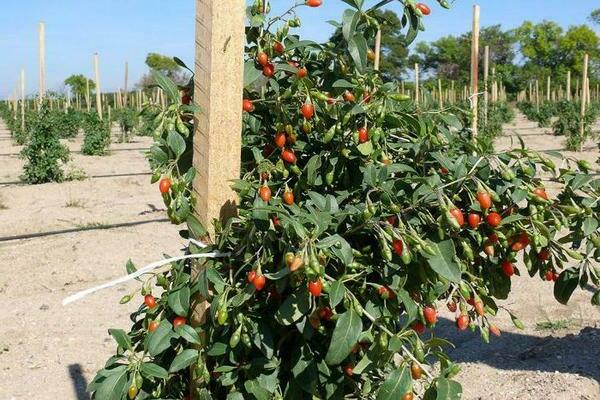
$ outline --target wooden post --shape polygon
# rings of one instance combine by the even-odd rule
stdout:
[[[549,101],[551,100],[551,95],[550,97],[551,89],[551,77],[550,74],[547,78],[546,100]]]
[[[45,84],[46,77],[45,54],[45,23],[40,21],[38,30],[39,58],[39,94],[39,106],[41,106],[45,95],[46,87],[46,82]]]
[[[536,78],[535,85],[535,95],[536,111],[539,112],[539,82]]]
[[[95,75],[96,97],[96,108],[100,119],[102,120],[103,116],[102,115],[102,105],[101,88],[100,83],[99,62],[99,58],[98,53],[94,53],[94,71]]]
[[[581,138],[580,145],[580,151],[582,150],[584,142],[585,123],[586,103],[587,98],[586,91],[587,84],[586,86],[585,82],[587,82],[588,76],[588,53],[584,54],[583,69],[582,87],[581,104],[581,111],[580,118],[581,116],[580,127],[580,134]]]
[[[245,36],[245,0],[196,0],[196,20],[195,75],[194,79],[195,93],[194,100],[200,111],[196,116],[195,131],[193,141],[193,163],[196,173],[193,185],[193,195],[195,199],[194,214],[209,231],[209,237],[213,235],[212,223],[214,219],[224,220],[235,215],[238,201],[236,194],[231,188],[231,180],[239,178],[241,165],[242,104]],[[191,323],[196,326],[204,323],[209,305],[203,298],[193,298]],[[196,278],[203,268],[202,262],[193,262],[192,279]],[[193,377],[191,390],[199,384],[201,378]]]
[[[125,65],[125,75],[124,79],[123,98],[123,107],[127,107],[128,105],[128,63],[126,60]]]
[[[438,84],[439,102],[439,106],[440,110],[443,109],[443,105],[444,103],[442,87],[441,79],[438,79]]]
[[[90,99],[90,93],[89,80],[86,76],[86,92],[85,97],[87,112],[89,113],[91,108]]]
[[[22,131],[25,131],[25,69],[21,67],[20,76],[20,82],[21,110],[21,127]]]
[[[479,5],[474,5],[473,8],[472,34],[471,49],[471,109],[473,114],[473,118],[471,124],[471,128],[473,137],[477,137],[478,119],[478,88],[479,48],[479,37],[480,15],[480,9]]]
[[[382,29],[378,28],[375,40],[375,53],[374,68],[377,72],[378,71],[380,66],[381,46],[381,30]]]
[[[489,98],[488,91],[489,69],[489,47],[487,44],[484,48],[484,124],[487,124],[488,112],[488,108]]]
[[[416,62],[414,67],[415,75],[415,104],[417,107],[418,109],[419,103],[419,64],[417,63]]]

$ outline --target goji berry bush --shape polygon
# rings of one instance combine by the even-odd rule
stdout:
[[[457,329],[479,334],[485,343],[500,332],[493,322],[498,312],[510,312],[496,302],[509,296],[513,275],[523,273],[552,282],[556,299],[565,304],[577,286],[594,285],[593,303],[600,303],[598,260],[600,256],[599,219],[600,180],[588,174],[588,165],[568,160],[558,169],[549,155],[528,150],[523,144],[505,152],[489,154],[461,123],[465,111],[452,107],[445,110],[418,108],[400,92],[397,83],[384,81],[369,59],[379,25],[386,23],[373,12],[389,0],[367,9],[360,0],[350,0],[339,27],[343,40],[321,44],[299,38],[292,30],[300,24],[293,3],[285,14],[269,18],[266,5],[258,1],[248,8],[242,161],[242,175],[232,184],[239,196],[238,216],[215,225],[215,234],[207,249],[190,244],[188,253],[222,251],[228,257],[207,259],[199,275],[192,278],[192,261],[182,261],[144,277],[141,289],[124,297],[122,302],[137,301],[141,304],[131,315],[131,330],[110,330],[119,347],[88,387],[96,399],[344,399],[458,399],[461,386],[454,378],[459,369],[444,352],[450,343],[434,334],[439,308],[446,307],[455,313]],[[180,100],[176,86],[164,78],[156,79],[173,102],[165,110],[156,110],[155,148],[150,152],[151,164],[174,223],[188,222],[187,236],[204,239],[206,231],[191,214],[191,129],[189,91]],[[432,11],[410,1],[400,1],[408,44],[423,27],[423,16]],[[191,310],[199,297],[211,303],[205,324],[191,327]],[[542,176],[561,184],[560,193],[553,195],[545,191]],[[308,7],[321,7],[321,0],[307,0]],[[517,328],[523,324],[511,314]],[[136,270],[130,262],[126,271]],[[525,269],[516,267],[522,259]]]

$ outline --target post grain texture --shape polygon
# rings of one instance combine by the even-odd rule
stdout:
[[[471,123],[471,128],[473,137],[477,137],[478,123],[478,83],[479,61],[479,39],[480,17],[480,9],[479,5],[474,5],[473,8],[472,34],[471,49],[471,108],[473,116]]]
[[[40,21],[38,29],[38,33],[39,73],[39,94],[38,92],[39,100],[39,105],[41,106],[45,95],[46,87],[46,80],[45,47],[45,23]]]
[[[236,194],[230,187],[233,179],[238,179],[240,174],[241,158],[242,108],[245,32],[245,0],[196,0],[196,24],[194,98],[195,104],[201,109],[196,116],[193,149],[193,164],[196,171],[195,179],[193,183],[194,213],[208,230],[210,236],[203,239],[209,241],[214,234],[213,219],[225,220],[235,215],[238,202]],[[209,305],[202,297],[193,298],[191,322],[196,326],[204,324]],[[192,270],[192,279],[197,279],[204,267],[203,262],[194,262]],[[198,376],[192,379],[192,391],[202,383]]]
[[[489,73],[489,47],[487,44],[484,48],[484,124],[487,124],[488,113],[489,93],[488,87]]]
[[[20,95],[21,103],[20,101],[21,121],[21,127],[22,131],[25,131],[25,69],[21,67],[20,76]]]
[[[245,4],[243,0],[196,0],[196,23],[195,102],[200,108],[200,112],[197,116],[194,138],[194,166],[196,170],[196,178],[193,186],[196,199],[195,211],[201,222],[210,230],[213,219],[224,219],[234,214],[237,201],[236,194],[230,189],[231,179],[239,179],[241,151],[243,74],[244,64],[243,56],[244,46],[244,13]]]
[[[100,119],[102,120],[102,99],[100,82],[99,61],[99,57],[98,53],[95,53],[93,58],[94,62],[95,83],[96,97],[96,109]]]

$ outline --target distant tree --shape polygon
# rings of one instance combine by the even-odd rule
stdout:
[[[377,13],[384,22],[381,26],[382,36],[382,50],[380,66],[383,75],[388,79],[399,79],[406,70],[409,65],[409,61],[408,57],[409,53],[408,47],[405,42],[405,36],[401,31],[402,27],[401,22],[397,14],[390,10]]]
[[[595,24],[600,25],[600,9],[596,9],[592,11],[589,17],[590,21]]]
[[[600,39],[596,33],[586,25],[572,26],[565,32],[557,23],[550,21],[543,21],[537,24],[527,21],[514,31],[521,51],[524,58],[523,69],[526,73],[524,77],[542,78],[551,74],[561,80],[569,69],[575,74],[581,74],[583,57],[584,53],[588,53],[591,59],[596,59],[600,54]]]
[[[178,84],[185,84],[188,82],[190,75],[175,62],[173,58],[156,53],[149,53],[146,58],[145,62],[148,67],[159,71],[176,82]],[[137,86],[141,88],[147,88],[154,85],[155,83],[150,74],[144,74],[138,83]]]
[[[172,77],[177,74],[180,70],[179,66],[173,59],[173,58],[156,53],[149,53],[146,58],[145,62],[148,67],[152,69],[155,69],[170,77]]]
[[[410,57],[410,61],[419,63],[422,70],[434,73],[437,77],[447,80],[455,80],[463,83],[469,80],[471,33],[469,32],[458,36],[447,36],[430,43],[421,42],[416,45],[413,55]],[[511,32],[502,31],[500,24],[482,28],[480,35],[480,43],[481,55],[483,55],[483,49],[486,45],[490,47],[490,64],[499,66],[512,64],[515,57],[514,45],[515,39]],[[480,68],[483,69],[483,63],[480,63]]]
[[[65,85],[69,86],[72,92],[77,94],[81,96],[85,96],[86,90],[86,81],[90,82],[89,83],[90,91],[95,88],[95,83],[81,74],[71,75],[64,81]]]

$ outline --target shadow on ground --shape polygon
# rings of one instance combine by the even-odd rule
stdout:
[[[440,319],[435,330],[436,334],[451,341],[457,347],[449,352],[451,359],[461,363],[482,363],[501,370],[513,370],[569,373],[592,378],[600,382],[600,329],[591,327],[582,328],[580,332],[559,337],[560,332],[541,331],[539,336],[508,332],[503,332],[501,337],[491,337],[489,344],[484,343],[478,334],[470,331],[457,331],[454,322],[447,319]]]
[[[76,397],[77,400],[90,400],[90,397],[86,390],[87,386],[87,381],[83,374],[83,372],[80,364],[72,364],[68,366],[69,375],[71,379]]]

